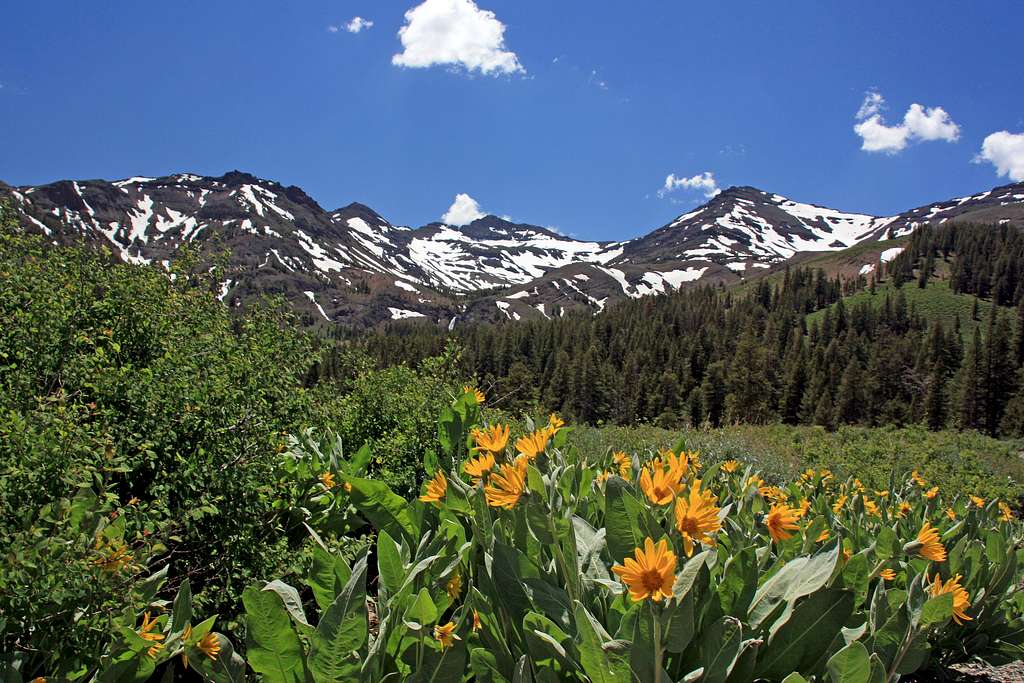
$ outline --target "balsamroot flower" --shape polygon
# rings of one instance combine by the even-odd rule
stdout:
[[[619,471],[619,476],[626,481],[630,481],[632,474],[632,464],[631,460],[624,451],[619,451],[612,454],[613,460],[617,466]]]
[[[731,474],[735,473],[740,467],[740,463],[734,459],[730,459],[723,462],[720,468],[726,472],[726,473]]]
[[[902,518],[911,512],[912,508],[909,502],[904,501],[899,504],[897,511],[897,517]]]
[[[833,505],[832,508],[834,514],[838,514],[846,504],[848,497],[846,494],[841,494],[836,500]]]
[[[676,527],[682,536],[685,551],[688,556],[692,556],[694,548],[694,542],[698,542],[708,545],[714,545],[715,541],[710,535],[720,530],[721,524],[719,517],[720,508],[715,505],[716,497],[709,491],[700,491],[701,480],[696,480],[692,483],[688,497],[680,497],[676,499],[675,510]]]
[[[814,541],[820,543],[826,541],[830,538],[830,531],[828,528],[824,528],[819,534]]]
[[[891,581],[895,580],[896,576],[895,571],[890,568],[887,568],[880,571],[878,575],[883,581]]]
[[[926,499],[931,500],[937,496],[939,492],[939,486],[934,486],[927,491],[922,494]]]
[[[560,430],[566,423],[555,413],[551,413],[549,417],[549,423],[547,429],[552,436]]]
[[[451,646],[455,640],[462,640],[455,632],[456,626],[452,621],[442,625],[436,625],[434,628],[434,638],[439,641],[440,645],[444,649]]]
[[[919,473],[916,469],[912,471],[911,478],[915,484],[922,488],[926,487],[926,481]]]
[[[143,617],[143,623],[137,633],[142,639],[153,642],[160,641],[165,639],[165,634],[153,631],[158,625],[157,619],[151,618],[150,612],[146,611]]]
[[[427,489],[425,494],[420,496],[419,500],[426,503],[439,503],[445,497],[447,486],[447,481],[442,471],[438,470],[433,479],[427,483]]]
[[[980,509],[984,507],[985,503],[984,499],[975,495],[971,495],[969,498],[972,505],[977,508]]]
[[[868,498],[864,498],[863,502],[864,504],[865,512],[871,515],[876,516],[882,516],[878,506],[874,500]]]
[[[515,446],[517,451],[531,460],[536,459],[538,455],[544,452],[546,448],[551,435],[546,429],[541,429],[520,438],[516,441]]]
[[[906,544],[904,547],[904,552],[909,555],[914,555],[929,560],[939,562],[945,561],[947,556],[946,551],[941,542],[937,531],[931,526],[930,522],[925,521],[917,536],[916,540]]]
[[[930,595],[934,597],[948,593],[953,593],[953,618],[956,623],[962,625],[964,621],[968,621],[973,620],[964,611],[971,606],[968,592],[964,589],[960,583],[962,577],[959,573],[944,584],[937,573],[930,585]]]
[[[472,613],[472,630],[474,633],[480,631],[482,628],[482,624],[478,612],[475,608]]]
[[[447,595],[453,600],[457,599],[461,593],[462,581],[460,573],[456,571],[446,583],[445,588]]]
[[[212,661],[215,661],[221,652],[221,645],[217,635],[213,633],[208,633],[196,644],[196,648]]]
[[[766,526],[773,541],[777,542],[791,538],[793,534],[791,532],[798,529],[797,521],[799,518],[799,511],[790,507],[785,504],[773,504],[765,520]]]
[[[489,453],[485,453],[465,462],[463,467],[463,471],[470,476],[475,487],[479,483],[488,472],[492,471],[495,465],[495,459],[493,454]]]
[[[503,452],[507,445],[510,434],[510,427],[507,425],[494,425],[487,429],[482,429],[474,428],[471,433],[473,439],[476,444],[474,451],[484,451],[496,454]]]
[[[642,468],[639,482],[641,489],[651,502],[657,505],[667,505],[672,502],[675,496],[683,487],[681,480],[682,474],[679,469],[671,467],[667,470],[657,462],[650,464],[653,468],[653,474],[647,465]]]
[[[512,464],[502,464],[499,471],[491,473],[484,491],[487,504],[492,507],[500,507],[510,510],[515,507],[526,488],[526,471],[527,461],[525,457],[520,457]]]
[[[955,510],[951,507],[946,509],[945,513],[947,517],[950,521],[955,521],[957,518],[957,514]]]
[[[329,490],[335,488],[337,484],[333,473],[329,472],[323,472],[319,478],[324,487]]]
[[[485,396],[483,392],[476,388],[467,385],[463,387],[463,394],[472,394],[476,400],[477,404],[483,404],[485,401]]]
[[[998,507],[1000,511],[1000,517],[1001,521],[1005,522],[1009,522],[1013,520],[1013,514],[1012,510],[1008,504],[1003,501],[998,502]]]
[[[645,539],[644,548],[635,548],[635,558],[625,558],[623,565],[614,565],[611,570],[619,576],[626,585],[631,599],[638,602],[648,598],[656,602],[671,597],[673,585],[675,581],[675,571],[677,559],[674,553],[669,550],[667,538],[662,538],[656,545],[651,537]]]

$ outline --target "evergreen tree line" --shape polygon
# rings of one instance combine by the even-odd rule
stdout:
[[[325,358],[321,372],[329,376],[349,345],[359,346],[382,366],[416,362],[439,354],[453,337],[462,348],[462,371],[477,377],[492,403],[511,410],[544,409],[592,424],[649,422],[665,426],[741,423],[817,424],[831,429],[843,424],[880,426],[922,423],[935,430],[949,427],[980,430],[990,434],[1024,435],[1024,302],[1012,308],[993,306],[987,319],[963,328],[960,321],[927,320],[908,302],[903,289],[876,290],[873,280],[830,278],[822,271],[795,267],[773,281],[764,278],[742,293],[709,286],[622,303],[594,316],[575,314],[556,319],[462,326],[451,333],[428,325],[398,324],[340,344]],[[1001,227],[982,236],[986,246],[975,248],[953,229],[922,230],[885,275],[902,284],[928,265],[930,260],[941,258],[951,274],[977,270],[988,249],[1017,248],[1019,236]],[[852,306],[842,296],[867,288],[873,296]],[[991,268],[993,292],[997,272],[1008,278],[1018,267]],[[960,248],[971,253],[969,265],[960,264]]]
[[[915,270],[918,286],[924,287],[930,277],[936,274],[936,264],[948,261],[952,255],[957,255],[950,264],[948,277],[952,291],[989,299],[1001,306],[1017,306],[1024,297],[1024,233],[1009,224],[995,226],[946,224],[919,228],[911,236],[909,246],[889,264],[888,271],[896,285],[915,280]]]

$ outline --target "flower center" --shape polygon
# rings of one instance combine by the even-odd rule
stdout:
[[[685,533],[693,536],[699,531],[699,527],[697,519],[693,517],[687,516],[679,520],[679,528],[681,533]]]
[[[641,582],[645,590],[649,592],[653,592],[660,589],[662,585],[662,576],[655,570],[647,570],[642,573],[641,577]]]

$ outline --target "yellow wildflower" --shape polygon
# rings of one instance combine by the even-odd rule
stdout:
[[[920,474],[917,469],[912,471],[911,476],[912,481],[917,485],[923,489],[926,485],[926,481]]]
[[[445,497],[447,486],[447,481],[442,471],[438,470],[433,478],[427,484],[426,493],[419,498],[420,501],[427,503],[439,503]]]
[[[999,501],[998,505],[1000,512],[1000,519],[1005,522],[1009,522],[1013,520],[1013,514],[1012,510],[1008,504],[1003,501]]]
[[[624,565],[614,565],[611,570],[620,577],[626,585],[631,599],[635,601],[641,601],[648,598],[656,602],[672,597],[672,589],[675,581],[676,555],[668,549],[668,541],[663,537],[656,545],[651,537],[647,537],[644,543],[644,548],[635,548],[635,558],[624,558]]]
[[[906,516],[912,510],[912,506],[907,501],[902,501],[899,505],[897,511],[897,517],[902,518]]]
[[[640,481],[640,488],[652,503],[663,506],[671,503],[676,494],[682,489],[681,476],[678,469],[671,468],[667,470],[659,466],[654,468],[653,477],[649,468],[645,466],[641,469]]]
[[[946,561],[946,552],[939,538],[938,532],[931,526],[930,522],[925,521],[917,536],[916,540],[906,545],[903,550],[908,554],[915,555],[932,561],[941,562]]]
[[[216,660],[221,651],[221,647],[219,639],[217,635],[213,633],[208,633],[196,644],[196,648],[211,660]]]
[[[455,632],[456,626],[452,621],[442,625],[436,625],[434,628],[434,637],[441,644],[442,650],[452,645],[455,640],[462,640]]]
[[[956,511],[951,507],[946,509],[945,513],[947,517],[951,521],[955,521],[957,517]]]
[[[824,528],[819,534],[815,541],[819,543],[826,541],[830,538],[830,531],[828,528]]]
[[[939,492],[939,486],[934,486],[922,494],[926,499],[931,500],[937,496]]]
[[[627,481],[631,480],[632,470],[632,464],[631,460],[624,451],[620,451],[613,453],[613,461],[617,465],[619,472],[619,476],[623,479]]]
[[[791,532],[799,528],[797,524],[798,515],[798,511],[784,504],[774,504],[766,517],[765,523],[768,529],[772,540],[776,542],[793,537]]]
[[[329,490],[332,489],[337,485],[335,479],[334,474],[330,472],[323,472],[319,478],[324,487]]]
[[[445,590],[449,597],[453,600],[457,599],[461,593],[462,581],[460,573],[456,571],[446,583]]]
[[[721,467],[726,473],[730,474],[735,473],[739,469],[740,465],[738,461],[734,459],[730,459],[723,462]]]
[[[476,457],[468,460],[464,464],[463,471],[470,476],[475,486],[482,480],[486,473],[490,472],[495,466],[495,459],[493,454],[486,452]]]
[[[490,507],[500,507],[510,510],[515,507],[526,488],[526,458],[517,458],[514,464],[502,464],[499,471],[491,473],[484,491],[486,500]]]
[[[682,537],[685,551],[688,557],[692,555],[695,541],[708,545],[714,545],[714,540],[709,534],[719,531],[721,527],[719,516],[720,509],[715,504],[715,496],[709,491],[700,492],[701,480],[697,479],[692,483],[688,497],[681,496],[675,500],[675,516],[676,526]]]
[[[930,594],[933,597],[949,593],[953,593],[953,618],[956,623],[962,625],[964,621],[973,620],[964,611],[971,606],[968,593],[959,582],[962,577],[959,573],[944,584],[938,574],[936,574],[930,586]]]
[[[985,503],[984,499],[974,495],[969,496],[971,504],[980,509],[984,507]]]
[[[482,429],[474,428],[471,433],[472,438],[476,444],[474,451],[485,451],[496,454],[503,452],[507,445],[510,434],[510,427],[507,425],[494,425],[487,429]]]
[[[472,613],[472,632],[479,632],[482,628],[482,624],[478,612],[475,608]]]
[[[845,505],[849,497],[845,494],[841,494],[836,500],[833,505],[832,508],[834,514],[838,514]]]
[[[517,440],[515,446],[517,451],[531,460],[533,460],[546,449],[549,440],[552,435],[545,430],[538,430]]]
[[[891,581],[895,580],[896,576],[895,571],[889,568],[887,568],[880,571],[878,576],[884,581]]]
[[[477,404],[483,404],[485,400],[485,394],[477,388],[466,385],[467,386],[463,386],[463,394],[472,394],[475,399]]]

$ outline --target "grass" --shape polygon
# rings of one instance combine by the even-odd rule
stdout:
[[[924,289],[918,287],[916,281],[905,283],[901,289],[907,301],[908,311],[912,309],[928,320],[937,320],[950,329],[955,322],[956,316],[960,318],[963,339],[969,340],[974,328],[984,324],[994,304],[989,300],[978,299],[978,320],[972,320],[972,314],[975,297],[969,294],[959,294],[952,291],[947,280],[938,280],[932,279]],[[898,290],[888,281],[878,285],[874,293],[864,290],[843,298],[843,304],[848,312],[854,307],[867,302],[881,309],[888,294],[894,302]],[[807,323],[821,322],[826,310],[836,308],[834,303],[831,307],[807,315]]]
[[[790,479],[808,467],[829,467],[838,477],[857,476],[871,489],[888,489],[893,478],[902,483],[913,469],[918,469],[928,481],[940,486],[947,495],[979,495],[988,499],[996,496],[1013,502],[1020,495],[1024,481],[1024,441],[994,439],[975,432],[930,432],[918,426],[899,428],[844,427],[833,433],[818,427],[775,425],[759,426],[742,425],[716,429],[667,430],[649,426],[629,427],[577,427],[569,440],[585,453],[600,453],[610,449],[642,454],[673,445],[682,437],[688,449],[700,450],[707,464],[733,458],[760,469],[766,479],[779,481]]]

